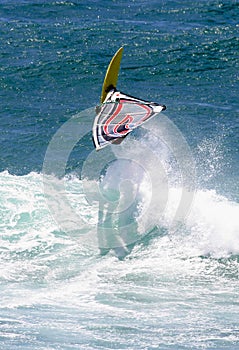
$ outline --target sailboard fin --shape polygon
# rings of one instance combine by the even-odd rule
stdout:
[[[111,60],[107,69],[102,88],[102,90],[100,102],[103,103],[106,97],[108,92],[113,89],[116,89],[116,87],[118,79],[118,75],[123,52],[123,47],[121,47],[115,54]]]

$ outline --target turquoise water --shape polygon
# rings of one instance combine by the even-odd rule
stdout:
[[[1,105],[0,132],[0,259],[0,349],[239,349],[238,305],[239,243],[238,138],[239,134],[238,95],[239,5],[238,1],[87,1],[12,1],[0,1],[1,37],[0,66]],[[91,139],[91,128],[94,117],[94,108],[98,103],[105,71],[113,54],[123,44],[124,52],[118,84],[123,91],[141,98],[165,104],[168,110],[124,140],[123,144],[95,153]],[[115,215],[115,206],[122,211]],[[103,208],[99,215],[99,203]]]

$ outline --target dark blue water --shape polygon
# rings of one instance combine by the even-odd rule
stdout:
[[[238,101],[239,41],[239,2],[235,0],[221,1],[53,1],[1,0],[0,5],[0,192],[0,233],[1,284],[0,347],[6,349],[237,349],[239,345],[238,309],[239,199],[239,105]],[[150,125],[145,137],[136,134],[119,148],[149,173],[153,186],[149,192],[149,180],[139,181],[139,172],[129,166],[127,174],[139,186],[144,203],[148,203],[150,192],[160,196],[156,170],[152,166],[155,156],[163,164],[169,185],[168,202],[164,219],[158,216],[160,202],[154,202],[138,225],[145,234],[151,222],[154,228],[150,236],[141,234],[140,239],[133,239],[134,247],[125,259],[119,260],[112,253],[101,257],[94,237],[98,220],[97,207],[88,197],[88,205],[84,196],[95,188],[88,176],[81,176],[85,169],[90,169],[92,177],[97,173],[99,164],[109,163],[108,152],[95,155],[90,131],[94,116],[94,108],[99,102],[102,84],[107,66],[112,56],[120,46],[125,46],[117,88],[137,97],[165,104],[167,108],[165,116]],[[169,223],[184,184],[176,184],[175,177],[181,178],[180,171],[170,158],[170,151],[180,164],[186,164],[185,154],[177,151],[183,145],[193,161],[182,176],[186,177],[195,164],[194,185],[194,200],[187,218],[172,231]],[[48,153],[57,141],[65,151],[71,138],[76,137],[62,174],[69,204],[64,213],[61,201],[55,199],[62,190],[56,165],[62,154]],[[120,163],[108,169],[105,179],[111,184],[122,176]],[[43,180],[44,164],[51,168],[54,185],[47,193]],[[79,214],[80,219],[71,219],[70,206]],[[74,224],[74,230],[65,229],[65,219]],[[81,138],[76,135],[79,126],[85,128]],[[179,140],[173,150],[170,145]],[[57,204],[52,213],[54,199]],[[84,233],[79,240],[79,232]]]

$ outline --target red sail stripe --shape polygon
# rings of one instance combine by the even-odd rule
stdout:
[[[114,132],[115,133],[122,134],[120,135],[128,133],[128,131],[129,129],[129,125],[124,123],[126,123],[128,120],[128,123],[132,122],[134,119],[131,115],[127,115],[117,124],[116,125],[113,130]],[[116,130],[122,125],[124,124],[126,125],[125,126],[125,128],[128,129],[123,131],[119,132]]]
[[[108,118],[105,124],[104,123],[103,129],[106,135],[110,134],[109,133],[109,131],[108,127],[111,122],[120,112],[123,106],[122,104],[118,104],[116,109],[115,111],[109,119]]]

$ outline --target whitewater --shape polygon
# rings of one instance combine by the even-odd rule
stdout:
[[[174,171],[177,166],[162,141],[154,138],[149,139],[147,134],[139,139],[130,139],[128,144],[133,144],[130,157],[123,160],[117,147],[118,158],[108,164],[101,186],[110,186],[103,192],[112,197],[112,187],[119,192],[118,181],[129,186],[129,179],[138,180],[137,193],[131,201],[137,209],[139,201],[145,206],[146,216],[141,206],[137,213],[139,221],[137,236],[131,235],[132,225],[123,225],[123,229],[130,228],[124,238],[130,246],[130,251],[124,256],[117,256],[118,251],[113,249],[102,256],[97,232],[98,216],[98,205],[92,198],[92,188],[95,196],[95,179],[81,178],[75,174],[69,174],[60,179],[53,175],[33,172],[20,176],[13,175],[6,171],[0,173],[1,193],[1,270],[0,274],[1,286],[1,340],[4,349],[81,349],[122,348],[153,349],[198,348],[223,349],[239,342],[237,318],[239,264],[238,260],[239,248],[239,205],[213,190],[194,188],[194,193],[183,221],[174,220],[182,195],[182,189]],[[151,202],[154,175],[159,175],[154,156],[137,164],[134,141],[143,145],[150,147],[154,141],[154,149],[161,148],[160,161],[166,171],[160,173],[163,181],[167,173],[168,194],[162,215],[162,198],[158,196]],[[68,204],[78,219],[68,222],[66,217],[57,220],[55,208],[62,208],[61,197],[50,198],[62,187]],[[46,179],[52,185],[56,187],[54,192],[46,192]],[[122,165],[128,175],[122,177]],[[90,155],[87,159],[92,166],[92,162]],[[66,220],[68,225],[62,230]]]
[[[71,238],[59,229],[49,212],[44,199],[41,174],[33,173],[20,177],[4,172],[0,175],[1,181],[5,185],[1,187],[1,323],[1,340],[4,349],[101,348],[145,348],[150,340],[150,349],[161,347],[166,348],[185,347],[190,343],[195,348],[204,348],[205,344],[211,348],[226,348],[227,344],[238,341],[237,315],[238,293],[238,255],[239,251],[238,224],[239,205],[209,190],[197,190],[187,222],[175,234],[166,235],[167,227],[157,229],[151,237],[144,237],[143,241],[137,242],[131,254],[121,262],[113,254],[101,257],[95,245],[88,246],[75,237]],[[66,178],[70,201],[77,207],[84,207],[85,203],[76,192],[80,194],[83,186],[78,178]],[[91,231],[95,213],[93,209],[85,214]],[[174,334],[169,330],[175,328]],[[137,341],[134,337],[137,332]]]

